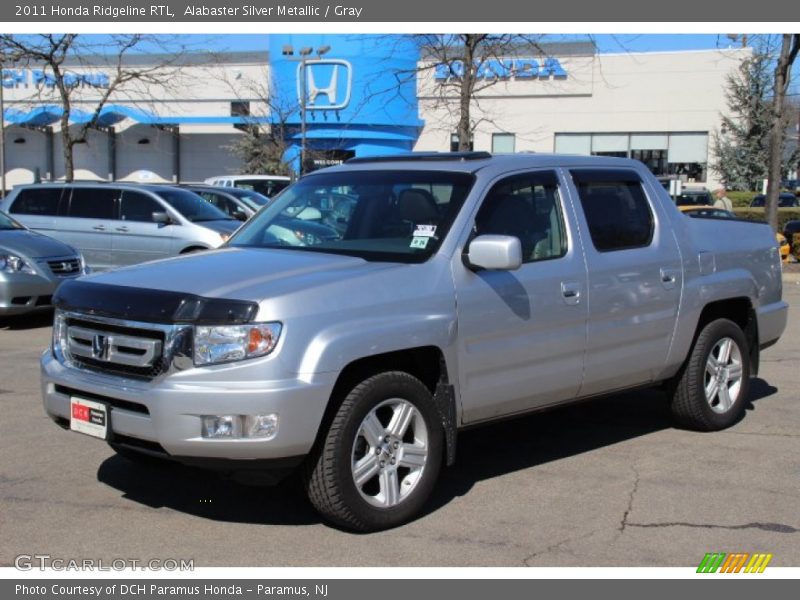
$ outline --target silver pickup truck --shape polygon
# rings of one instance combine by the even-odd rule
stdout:
[[[765,225],[733,220],[691,219],[679,213],[655,177],[639,162],[622,159],[550,155],[493,156],[478,152],[359,159],[303,177],[240,229],[222,249],[87,276],[63,284],[57,295],[52,347],[41,358],[44,410],[63,427],[101,438],[122,455],[135,459],[158,457],[223,470],[241,478],[251,472],[274,480],[299,467],[311,502],[327,520],[347,529],[370,531],[395,526],[416,516],[428,498],[443,465],[454,462],[458,429],[633,387],[664,384],[677,425],[699,430],[718,430],[734,424],[744,414],[750,378],[757,373],[760,351],[778,340],[787,322],[787,304],[782,301],[781,266],[773,232]]]

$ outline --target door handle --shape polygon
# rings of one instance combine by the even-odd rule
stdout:
[[[669,289],[673,288],[676,284],[679,275],[679,271],[675,269],[665,268],[661,268],[660,273],[661,281],[665,288]]]
[[[129,232],[129,228],[125,227],[127,226],[124,226],[116,228],[116,231],[125,233]]]
[[[105,226],[101,225],[95,225],[97,226],[93,226],[93,230],[100,231],[104,231],[106,230]]]
[[[561,290],[562,296],[565,302],[570,305],[577,305],[580,301],[580,284],[577,282],[571,281],[561,282]]]

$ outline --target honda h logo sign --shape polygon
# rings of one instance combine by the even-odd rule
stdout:
[[[352,65],[348,61],[339,59],[319,59],[305,62],[305,73],[303,73],[303,63],[298,65],[297,78],[298,98],[307,110],[340,110],[349,105],[352,89]],[[303,96],[303,90],[305,86],[305,100]]]

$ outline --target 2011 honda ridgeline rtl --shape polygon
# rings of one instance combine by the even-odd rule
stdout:
[[[357,159],[304,177],[238,231],[222,249],[125,268],[64,283],[57,294],[52,349],[42,356],[42,390],[46,412],[61,425],[105,440],[119,453],[129,457],[157,456],[236,473],[255,471],[277,477],[300,466],[311,502],[330,522],[364,532],[395,526],[415,516],[426,502],[443,465],[454,461],[458,428],[637,386],[666,382],[677,424],[707,431],[728,427],[742,416],[761,350],[779,339],[787,320],[787,304],[781,300],[781,264],[773,234],[767,225],[731,220],[691,219],[678,212],[657,180],[637,161],[594,157],[469,153]]]

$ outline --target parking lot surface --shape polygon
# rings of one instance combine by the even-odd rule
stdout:
[[[772,552],[771,566],[800,566],[800,369],[800,284],[787,280],[784,295],[791,305],[788,328],[780,342],[762,354],[761,374],[751,384],[751,403],[743,420],[727,431],[715,433],[686,432],[672,428],[665,394],[657,390],[635,391],[461,433],[456,465],[444,472],[424,517],[400,528],[376,534],[353,535],[322,524],[294,480],[274,488],[248,487],[205,472],[174,465],[146,469],[114,454],[103,442],[58,428],[43,412],[39,391],[38,356],[49,343],[51,314],[0,320],[0,566],[12,566],[16,555],[43,553],[65,559],[192,559],[197,566],[696,566],[707,552]]]

